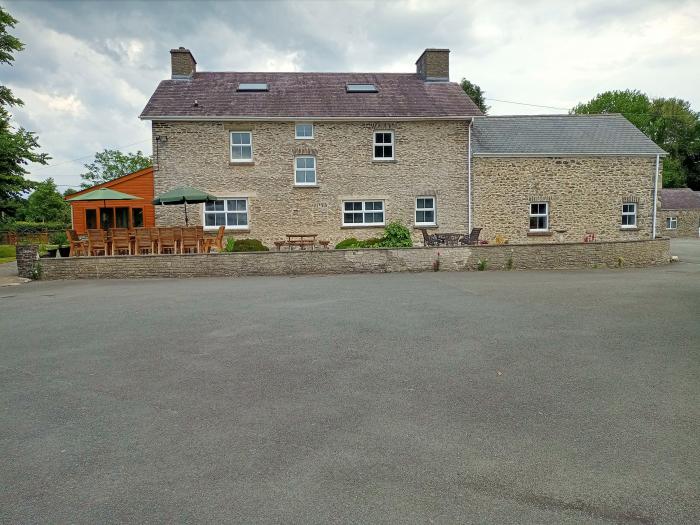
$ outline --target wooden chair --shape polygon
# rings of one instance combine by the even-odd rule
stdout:
[[[135,252],[137,255],[150,254],[154,253],[154,240],[151,232],[151,228],[136,228],[135,233]]]
[[[188,228],[182,228],[181,230],[180,253],[199,253],[199,241],[197,237],[197,232],[195,228]]]
[[[482,228],[473,228],[469,235],[464,235],[460,241],[460,244],[465,245],[477,245],[479,242],[479,238]]]
[[[428,234],[427,229],[421,227],[421,231],[423,236],[424,245],[427,246],[436,246],[440,244],[437,235],[433,234]]]
[[[158,228],[158,253],[163,254],[161,253],[167,252],[175,254],[177,251],[178,245],[177,240],[175,234],[174,228]]]
[[[111,231],[111,255],[119,255],[126,251],[128,255],[132,254],[131,242],[128,229],[124,228],[113,228]]]
[[[199,253],[204,253],[206,240],[204,234],[204,227],[202,226],[196,226],[195,228],[198,244],[199,249]]]
[[[72,229],[66,230],[66,234],[69,241],[70,249],[69,256],[72,257],[76,256],[87,255],[86,250],[86,246],[84,241],[80,239],[76,231]]]
[[[106,256],[108,252],[108,244],[106,236],[105,230],[101,229],[87,229],[88,239],[88,255],[92,256],[96,255],[96,252],[101,252]]]
[[[220,226],[217,231],[216,237],[208,239],[208,244],[207,242],[206,249],[207,253],[210,252],[212,247],[216,248],[218,251],[220,253],[224,251],[224,246],[223,244],[224,240],[225,226]]]

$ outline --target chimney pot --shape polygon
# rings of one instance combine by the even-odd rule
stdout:
[[[416,63],[416,72],[424,81],[449,81],[449,49],[443,49],[427,48],[420,56]]]
[[[189,79],[196,71],[196,61],[190,51],[183,47],[178,47],[180,48],[170,50],[171,58],[171,78],[176,79]]]

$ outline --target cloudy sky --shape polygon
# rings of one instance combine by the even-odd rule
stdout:
[[[0,79],[25,101],[25,107],[15,112],[16,122],[38,133],[43,150],[53,157],[50,167],[33,167],[31,177],[39,181],[52,176],[58,184],[78,186],[82,167],[94,153],[107,147],[150,153],[149,124],[137,118],[159,80],[169,77],[169,49],[181,45],[192,49],[200,70],[289,71],[414,71],[414,62],[425,47],[450,47],[452,80],[468,78],[486,90],[492,114],[559,113],[608,89],[637,88],[653,96],[675,96],[689,100],[700,111],[700,0],[613,0],[569,1],[366,0],[350,2],[313,0],[201,2],[53,1],[0,1],[19,22],[13,33],[27,45],[12,67],[0,66]]]

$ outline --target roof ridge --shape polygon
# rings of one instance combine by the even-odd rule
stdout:
[[[553,113],[551,114],[522,114],[500,115],[481,115],[475,118],[541,118],[548,117],[546,118],[557,117],[601,117],[624,116],[622,113],[606,113],[584,114],[575,114]]]
[[[194,74],[196,75],[213,73],[218,74],[243,74],[278,75],[285,74],[304,75],[302,74],[325,75],[376,75],[417,76],[417,73],[405,72],[380,72],[362,71],[358,72],[350,71],[199,71]]]

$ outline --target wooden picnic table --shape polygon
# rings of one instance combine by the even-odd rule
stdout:
[[[307,246],[311,246],[312,250],[316,242],[317,234],[286,234],[287,239],[287,243],[290,247],[297,246],[304,250]]]

